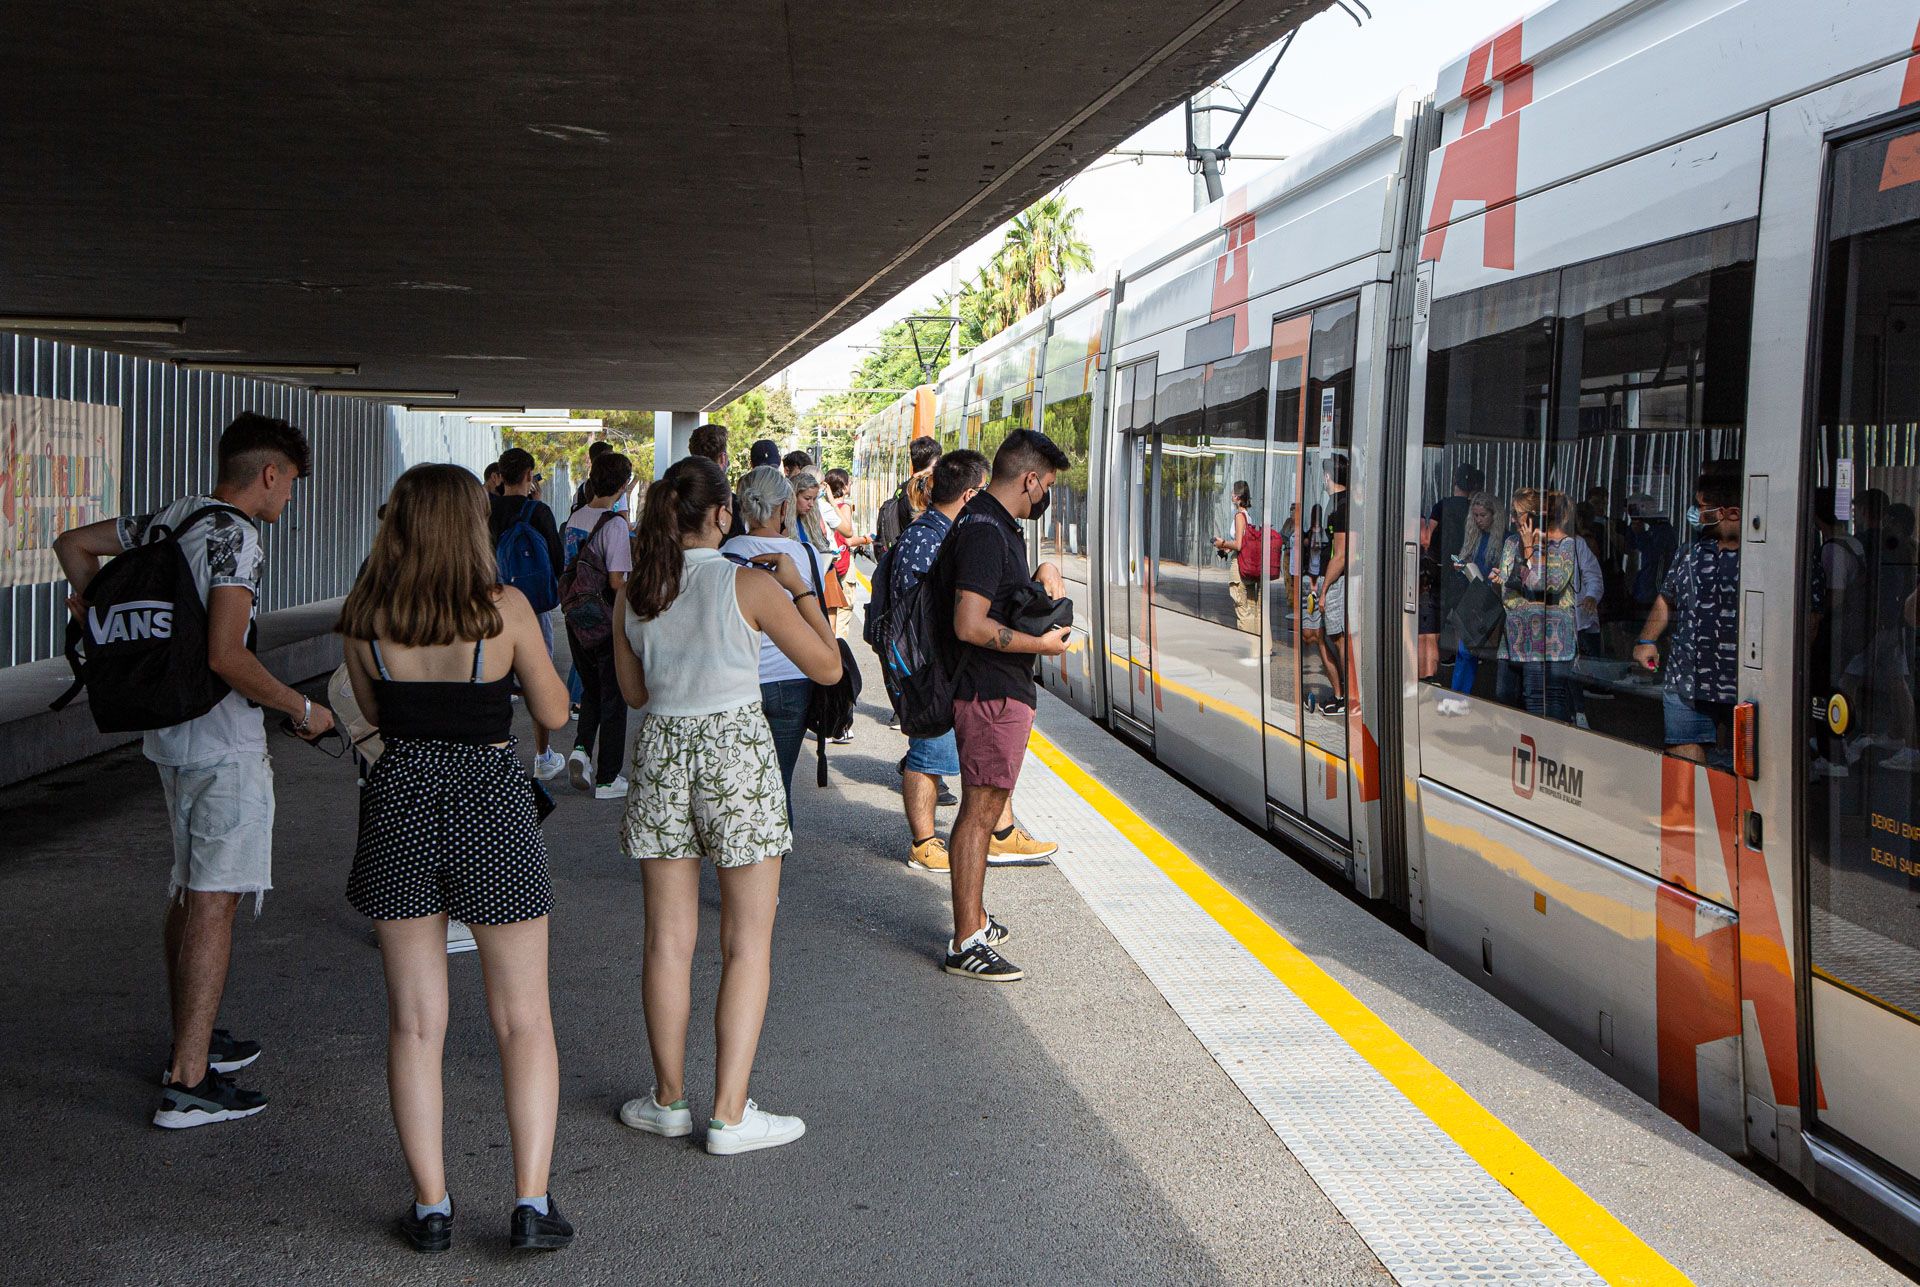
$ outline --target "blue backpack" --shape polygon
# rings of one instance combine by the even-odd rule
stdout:
[[[531,516],[540,501],[530,496],[511,526],[504,531],[496,545],[496,555],[501,583],[517,589],[526,597],[535,613],[545,613],[559,605],[558,583],[547,540],[533,526]]]

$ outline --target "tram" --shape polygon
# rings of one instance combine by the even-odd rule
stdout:
[[[924,432],[990,453],[1012,427],[1042,428],[1074,457],[1033,537],[1035,555],[1060,565],[1075,603],[1075,644],[1043,673],[1053,693],[1410,920],[1436,954],[1722,1149],[1766,1158],[1887,1244],[1920,1259],[1920,1115],[1905,1103],[1906,1072],[1920,1065],[1920,543],[1920,4],[1893,0],[1557,0],[1441,68],[1432,94],[1406,92],[1171,229],[1087,292],[1062,298],[991,342],[861,429],[860,459],[878,499],[900,482],[907,439]],[[1219,553],[1240,504],[1259,546],[1251,562]]]

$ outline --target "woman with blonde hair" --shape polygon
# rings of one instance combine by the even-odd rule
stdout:
[[[447,1191],[442,1136],[442,1056],[448,1013],[446,931],[449,916],[470,925],[478,942],[491,1018],[502,1061],[517,1194],[508,1229],[513,1248],[557,1249],[570,1243],[574,1231],[550,1196],[548,1184],[558,1105],[558,1072],[547,979],[549,876],[532,781],[516,754],[510,697],[517,682],[532,720],[551,731],[567,724],[567,692],[548,654],[538,620],[521,592],[501,585],[489,534],[487,497],[475,477],[455,465],[414,466],[396,481],[363,573],[344,603],[340,624],[354,696],[385,744],[361,797],[358,841],[346,895],[355,909],[374,920],[385,969],[389,1017],[388,1077],[393,1115],[415,1189],[415,1201],[398,1225],[417,1252],[445,1251],[451,1244],[452,1203]]]
[[[791,478],[795,505],[795,527],[789,534],[806,543],[819,553],[825,569],[819,589],[825,616],[837,637],[839,630],[839,614],[850,606],[843,584],[832,566],[838,550],[831,531],[823,521],[819,501],[823,485],[819,474],[804,469]]]
[[[719,549],[732,524],[733,494],[713,461],[687,456],[649,488],[637,528],[632,575],[618,604],[614,636],[618,682],[629,705],[647,710],[633,748],[622,848],[640,862],[645,901],[643,1003],[655,1075],[653,1092],[626,1102],[619,1115],[630,1128],[669,1137],[690,1135],[694,1124],[684,1091],[692,957],[697,940],[702,858],[718,867],[723,965],[715,1016],[716,1082],[704,1147],[709,1154],[726,1155],[785,1145],[805,1134],[801,1118],[764,1112],[746,1095],[769,992],[772,935],[783,856],[793,848],[773,738],[761,704],[760,666],[762,633],[814,683],[838,682],[841,656],[807,577],[787,553],[762,553],[743,568]]]
[[[1572,538],[1564,531],[1569,507],[1562,492],[1522,488],[1514,494],[1511,507],[1512,527],[1505,540],[1497,573],[1507,616],[1502,657],[1521,669],[1525,709],[1532,714],[1565,721],[1572,721],[1571,668],[1577,654],[1576,602],[1578,566]]]
[[[1463,525],[1464,531],[1462,544],[1452,561],[1453,567],[1469,577],[1490,578],[1500,560],[1505,544],[1505,511],[1498,498],[1488,491],[1478,491],[1472,495]],[[1456,693],[1470,693],[1474,686],[1480,660],[1463,642],[1458,644],[1449,687]]]

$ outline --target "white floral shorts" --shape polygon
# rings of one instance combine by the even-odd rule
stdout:
[[[759,702],[704,716],[646,716],[635,739],[622,837],[624,853],[635,859],[709,857],[719,868],[749,866],[791,851],[792,837],[773,740]]]

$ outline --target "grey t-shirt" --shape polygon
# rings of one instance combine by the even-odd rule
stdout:
[[[144,733],[145,757],[158,764],[179,767],[209,763],[247,752],[264,753],[266,746],[262,711],[237,692],[231,692],[208,713],[184,723]],[[262,547],[253,524],[223,511],[203,520],[178,537],[204,603],[213,587],[242,586],[254,597],[249,620],[256,616],[263,569]],[[157,513],[125,516],[117,520],[117,535],[124,549],[143,543],[153,524],[174,526],[205,506],[222,503],[208,496],[183,497]]]

